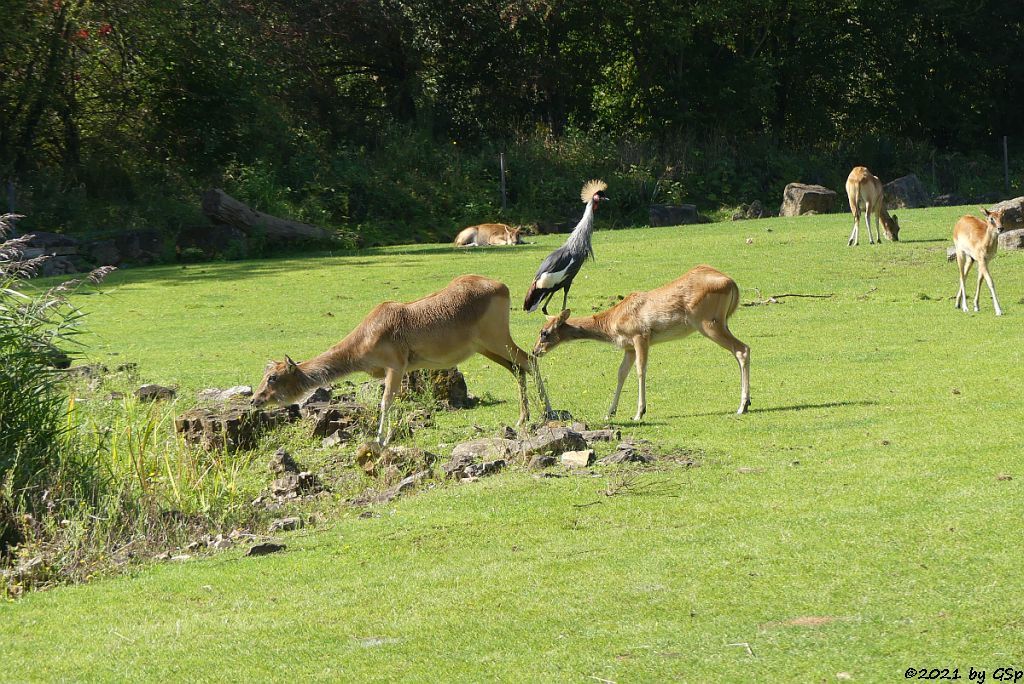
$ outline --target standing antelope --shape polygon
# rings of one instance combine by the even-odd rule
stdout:
[[[854,216],[854,226],[848,242],[849,246],[858,244],[861,212],[864,211],[868,230],[870,244],[874,244],[871,217],[875,215],[875,230],[880,245],[881,243],[881,233],[879,223],[884,230],[887,238],[893,241],[898,241],[899,225],[896,215],[890,216],[885,207],[883,187],[879,179],[865,167],[859,165],[852,170],[846,182],[846,187],[851,211]]]
[[[959,287],[955,301],[955,307],[961,307],[964,312],[968,311],[966,295],[965,280],[974,261],[978,262],[977,288],[974,300],[974,311],[979,311],[979,302],[981,283],[983,276],[990,291],[996,315],[1001,316],[1002,312],[997,300],[992,278],[988,269],[988,262],[997,255],[999,233],[1002,227],[1003,210],[991,211],[981,208],[988,220],[983,221],[975,216],[965,215],[958,220],[954,227],[953,238],[959,276]]]
[[[514,245],[523,244],[520,227],[512,227],[506,224],[487,223],[464,228],[457,236],[453,242],[454,246],[463,247],[501,245]]]
[[[709,266],[701,265],[692,269],[677,280],[651,291],[634,293],[610,309],[591,316],[569,318],[570,310],[564,310],[556,317],[550,317],[542,329],[533,354],[538,358],[563,342],[580,339],[589,339],[609,342],[623,349],[624,355],[618,371],[618,382],[608,413],[609,418],[616,413],[621,391],[631,365],[635,364],[639,380],[638,406],[634,420],[640,420],[646,412],[646,371],[649,347],[653,344],[684,337],[696,330],[732,353],[739,363],[741,374],[741,396],[738,414],[745,413],[750,404],[749,389],[749,347],[731,334],[727,322],[739,304],[739,288],[731,278]]]
[[[509,331],[510,301],[509,290],[503,283],[477,275],[464,275],[454,279],[442,290],[409,303],[385,302],[375,307],[349,335],[328,350],[308,361],[297,363],[286,356],[284,362],[269,362],[262,382],[253,397],[252,404],[257,407],[270,403],[286,405],[302,398],[317,388],[356,371],[362,371],[385,379],[377,441],[384,445],[387,413],[407,371],[424,368],[447,368],[460,363],[477,352],[512,372],[518,381],[520,404],[519,426],[530,420],[526,388],[526,368],[531,367],[548,414],[551,409],[536,362],[514,343]]]

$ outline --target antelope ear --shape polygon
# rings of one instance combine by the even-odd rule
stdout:
[[[987,216],[991,216],[991,212],[987,209],[983,207],[980,207],[981,211]]]
[[[565,322],[571,314],[570,309],[565,309],[560,312],[557,318],[557,323],[561,324]]]
[[[297,367],[297,364],[292,360],[290,356],[286,355],[285,356],[285,362],[289,369],[291,369]]]

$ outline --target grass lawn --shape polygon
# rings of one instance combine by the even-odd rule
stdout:
[[[730,354],[698,336],[653,347],[648,375],[648,414],[640,426],[620,419],[622,434],[652,439],[666,451],[699,453],[700,468],[671,466],[539,480],[515,471],[467,485],[441,485],[394,503],[367,520],[343,509],[325,526],[289,535],[285,554],[245,559],[236,550],[198,561],[149,567],[129,576],[33,594],[0,607],[0,662],[5,680],[222,680],[285,679],[520,681],[898,681],[908,668],[986,669],[1024,666],[1024,600],[1021,545],[1024,405],[1019,396],[1024,338],[1024,256],[1002,253],[991,268],[1005,316],[995,317],[986,287],[977,315],[953,310],[957,268],[944,258],[954,220],[969,208],[899,211],[904,242],[846,248],[851,218],[839,215],[596,233],[596,261],[585,265],[569,299],[576,314],[604,308],[620,295],[668,282],[698,263],[710,263],[738,281],[745,302],[782,293],[832,294],[831,299],[790,298],[737,310],[730,328],[751,347],[753,403],[749,415],[735,416],[740,374]],[[378,300],[418,298],[464,272],[498,277],[520,301],[538,263],[563,237],[550,235],[521,248],[455,252],[443,245],[401,247],[354,255],[125,270],[112,276],[100,294],[79,300],[89,314],[91,355],[103,363],[138,362],[144,379],[192,389],[258,382],[266,358],[306,358],[337,342]],[[610,346],[578,341],[555,350],[542,363],[554,406],[598,426],[610,400],[620,353]],[[477,410],[441,414],[435,427],[415,433],[414,443],[437,452],[482,426],[488,434],[516,418],[516,390],[511,375],[481,357],[464,364],[471,391],[488,399]],[[542,318],[515,310],[512,336],[531,348]],[[619,418],[633,414],[637,379],[632,375],[623,394]],[[632,483],[613,497],[601,493],[622,481]]]

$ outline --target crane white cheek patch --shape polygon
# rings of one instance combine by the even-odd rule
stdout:
[[[575,261],[571,259],[564,269],[560,271],[545,273],[538,277],[536,283],[537,288],[549,289],[557,286],[562,283],[565,278],[567,273]]]

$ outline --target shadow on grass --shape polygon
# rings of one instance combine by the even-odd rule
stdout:
[[[748,411],[748,415],[763,413],[788,412],[793,412],[806,410],[838,408],[852,406],[872,406],[877,405],[878,401],[864,400],[842,401],[813,404],[805,404],[760,408],[756,408],[752,405]],[[688,418],[722,416],[733,416],[738,415],[733,411],[717,411],[689,414],[680,414],[679,418]]]
[[[951,242],[951,240],[943,239],[923,239],[911,240],[901,239],[900,242],[905,243],[911,244],[916,243],[940,243]]]
[[[878,404],[878,401],[864,400],[859,400],[855,401],[841,401],[816,404],[806,404],[753,409],[750,410],[751,413],[762,413],[792,411],[798,411],[814,409],[821,409],[836,408],[850,406],[873,406]]]
[[[499,250],[514,250],[518,254],[526,252],[546,253],[551,249],[548,245],[528,244],[513,247],[497,246],[466,249],[456,249],[449,245],[411,245],[369,248],[348,252],[328,252],[320,251],[303,254],[287,254],[277,258],[267,258],[238,261],[217,261],[187,264],[176,263],[142,267],[127,267],[116,271],[106,279],[105,288],[156,283],[172,285],[186,285],[201,281],[236,282],[290,273],[309,268],[304,262],[312,260],[323,260],[316,266],[326,270],[368,266],[377,267],[384,265],[392,268],[414,264],[408,260],[421,256],[429,259],[451,254],[453,258],[465,258],[464,254],[493,254]],[[438,288],[447,283],[438,281]]]

